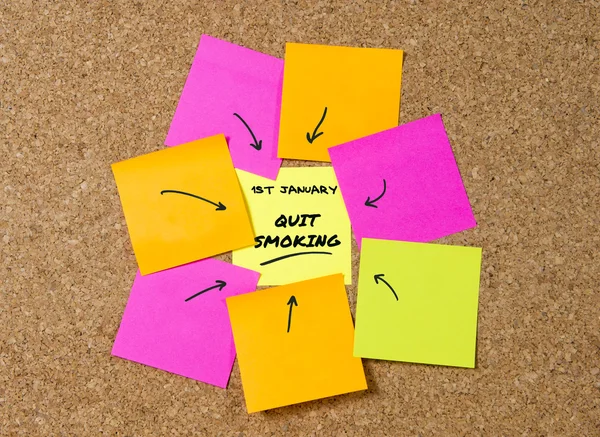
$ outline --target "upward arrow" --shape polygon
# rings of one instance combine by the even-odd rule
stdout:
[[[375,283],[378,284],[379,282],[380,281],[387,285],[387,287],[391,290],[395,297],[398,302],[398,297],[396,293],[389,283],[383,279],[384,274],[375,274],[374,277]]]
[[[297,300],[296,299],[294,295],[292,295],[289,299],[287,303],[288,306],[289,304],[289,311],[288,320],[287,331],[289,334],[291,325],[292,312],[293,306],[298,306]]]

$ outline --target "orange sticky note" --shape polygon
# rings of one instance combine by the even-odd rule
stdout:
[[[227,298],[227,302],[237,353],[248,413],[255,412],[365,389],[367,385],[361,360],[353,356],[353,345],[354,331],[342,273]]]
[[[345,47],[289,43],[286,46],[278,152],[278,157],[285,158],[330,162],[327,148],[397,126],[399,117],[403,50]]]
[[[222,134],[115,163],[112,167],[134,251],[142,275],[173,267],[254,244],[254,235],[249,217],[225,139]]]

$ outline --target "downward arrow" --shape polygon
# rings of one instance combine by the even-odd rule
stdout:
[[[312,144],[319,136],[323,135],[323,132],[321,132],[317,133],[318,130],[325,118],[327,113],[327,107],[325,107],[324,112],[319,122],[315,128],[312,134],[312,137],[307,131],[306,135],[307,141]]]
[[[250,133],[254,141],[254,143],[250,143],[250,146],[257,150],[257,151],[261,150],[262,146],[262,140],[258,141],[256,137],[251,129],[244,119],[238,114],[237,113],[233,113],[233,115],[237,117],[245,126]]]

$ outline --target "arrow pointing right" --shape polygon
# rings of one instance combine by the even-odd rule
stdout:
[[[215,206],[217,206],[216,211],[221,211],[226,210],[226,206],[220,202],[216,203],[204,198],[197,195],[177,190],[163,190],[159,193],[162,195],[166,193],[179,194],[187,196],[198,199],[211,204]]]
[[[216,288],[219,288],[219,292],[220,291],[228,284],[224,281],[220,280],[215,280],[216,285],[207,288],[185,299],[185,302],[187,302],[206,292]]]

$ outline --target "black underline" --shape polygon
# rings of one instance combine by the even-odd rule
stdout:
[[[289,254],[266,261],[265,261],[259,264],[262,266],[266,265],[288,258],[302,255],[317,254],[332,255],[332,253],[331,252],[319,251],[312,251],[310,252],[301,252]]]

